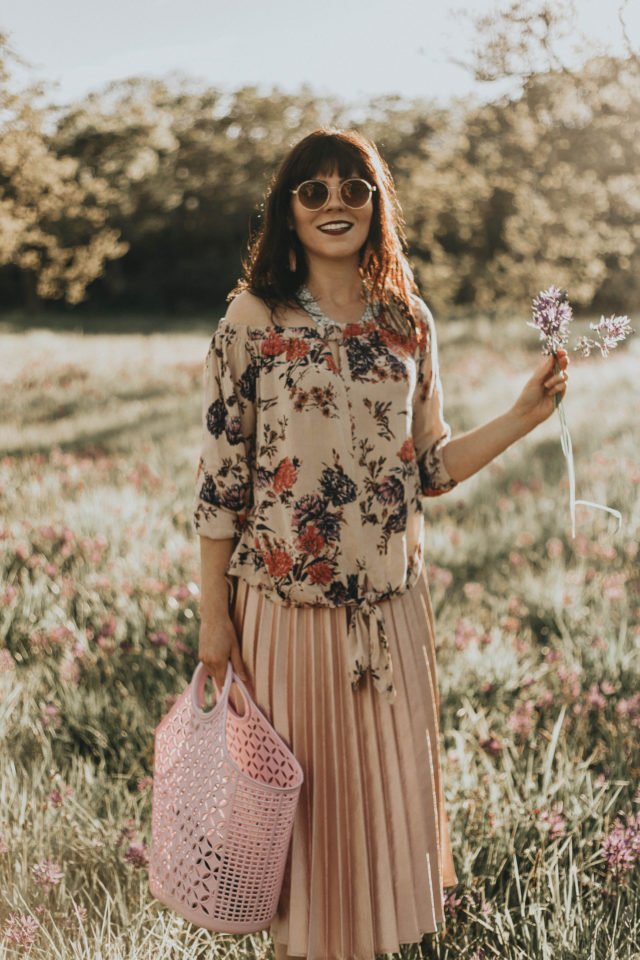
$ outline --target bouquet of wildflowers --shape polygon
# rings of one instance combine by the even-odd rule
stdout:
[[[532,321],[527,324],[539,330],[543,354],[556,356],[557,352],[565,347],[569,339],[569,328],[573,315],[567,291],[552,285],[549,289],[538,294],[533,301]],[[596,337],[580,337],[573,349],[581,351],[587,358],[593,349],[599,348],[603,357],[607,357],[611,350],[633,332],[629,320],[626,316],[619,317],[614,314],[609,317],[602,316],[599,322],[589,324]],[[622,520],[620,512],[609,507],[588,501],[575,499],[575,477],[571,437],[561,396],[555,395],[555,404],[560,421],[562,449],[568,465],[572,538],[575,538],[575,505],[580,504],[609,512],[617,518],[619,530]],[[559,372],[557,361],[553,372]]]

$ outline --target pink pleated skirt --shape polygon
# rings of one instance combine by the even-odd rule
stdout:
[[[285,945],[287,954],[317,960],[374,960],[376,953],[398,952],[401,943],[415,943],[443,921],[443,888],[457,883],[450,847],[439,763],[439,711],[432,609],[425,575],[404,595],[382,602],[397,694],[394,704],[387,703],[366,674],[357,690],[352,690],[345,653],[347,629],[346,607],[282,606],[239,579],[233,602],[233,616],[249,678],[248,687],[256,702],[301,763],[304,777],[278,909],[269,929],[275,942]]]

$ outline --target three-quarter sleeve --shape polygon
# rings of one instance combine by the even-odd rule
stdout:
[[[255,370],[245,331],[221,321],[209,347],[204,366],[204,392],[202,414],[202,449],[197,472],[193,524],[196,534],[214,539],[234,538],[240,535],[246,523],[247,514],[253,504],[252,469],[255,447]]]
[[[442,389],[439,373],[435,327],[431,313],[422,301],[418,301],[418,323],[421,333],[416,355],[417,379],[413,402],[413,440],[420,477],[421,492],[425,496],[437,496],[447,492],[457,485],[446,469],[443,458],[443,450],[451,435],[450,426],[444,421]]]

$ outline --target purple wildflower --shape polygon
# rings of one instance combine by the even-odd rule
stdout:
[[[617,703],[615,708],[617,713],[628,717],[631,723],[635,725],[640,718],[640,692],[637,692],[627,699],[620,699]]]
[[[542,349],[543,354],[556,354],[558,350],[564,347],[568,340],[568,326],[572,319],[572,309],[568,299],[568,292],[552,285],[549,289],[538,294],[533,301],[532,321],[527,324],[540,330],[540,338],[543,342]]]
[[[621,879],[626,872],[640,863],[640,812],[634,815],[630,813],[626,815],[626,824],[621,817],[617,818],[611,831],[602,839],[601,848],[607,872],[611,874],[615,880]]]
[[[554,706],[555,700],[553,693],[549,690],[546,690],[541,693],[536,702],[536,707],[540,710],[548,709]]]
[[[456,631],[454,639],[454,645],[456,649],[463,650],[467,648],[472,641],[476,641],[478,643],[482,642],[482,634],[467,618],[459,618],[456,624]]]
[[[54,704],[46,704],[41,701],[40,704],[41,711],[40,718],[40,722],[44,729],[48,729],[52,726],[57,729],[61,724],[61,719],[59,716],[59,708]]]
[[[550,841],[566,836],[566,823],[563,813],[563,803],[560,802],[553,805],[551,809],[547,808],[540,813],[540,821],[543,826],[549,833]]]
[[[169,642],[169,638],[166,632],[161,631],[159,632],[151,632],[148,637],[150,643],[157,647],[162,647],[167,646]]]
[[[601,710],[606,707],[606,699],[600,691],[597,683],[593,683],[587,696],[587,702],[592,709]]]
[[[67,916],[61,922],[62,927],[69,930],[78,929],[82,927],[87,917],[87,911],[85,907],[73,904],[73,915]]]
[[[39,864],[33,865],[32,872],[35,884],[42,886],[46,894],[64,877],[64,873],[60,869],[59,865],[54,861],[42,859]]]
[[[516,705],[516,710],[509,715],[508,721],[509,725],[519,739],[525,739],[530,734],[532,725],[532,717],[535,707],[533,701],[519,701]]]
[[[617,316],[613,314],[609,317],[601,316],[600,322],[590,323],[590,327],[595,333],[597,339],[583,336],[578,339],[575,350],[580,350],[585,357],[589,357],[591,350],[599,348],[603,357],[607,357],[610,351],[620,342],[634,332],[627,316]]]
[[[456,895],[456,889],[454,888],[449,891],[444,898],[444,907],[445,913],[449,913],[451,915],[455,915],[462,902],[462,898],[458,898]]]
[[[494,737],[484,738],[479,740],[479,745],[485,752],[491,756],[496,756],[501,752],[503,748],[501,743]]]
[[[149,855],[145,844],[143,842],[139,843],[131,843],[124,855],[124,860],[128,862],[133,866],[137,868],[143,868],[147,866],[149,862]]]
[[[40,925],[35,918],[24,914],[11,914],[7,920],[4,932],[4,937],[13,942],[28,949],[36,940],[38,935],[37,932]]]
[[[132,841],[135,836],[135,831],[134,826],[135,822],[132,818],[128,818],[118,835],[115,846],[119,848],[124,840]]]
[[[486,916],[490,916],[493,911],[492,905],[484,897],[483,893],[477,890],[473,890],[466,894],[466,899],[469,905],[474,912],[483,914]]]

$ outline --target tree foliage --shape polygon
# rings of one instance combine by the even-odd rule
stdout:
[[[33,283],[38,296],[45,298],[64,297],[73,304],[83,299],[88,284],[99,275],[106,260],[123,255],[128,248],[118,239],[118,231],[108,225],[105,205],[114,193],[107,180],[96,177],[74,157],[60,155],[50,144],[44,130],[47,112],[38,106],[39,91],[34,89],[18,92],[11,92],[9,69],[10,54],[4,37],[0,35],[0,265],[14,264]]]
[[[320,125],[355,126],[374,139],[393,171],[404,214],[411,261],[426,299],[439,311],[459,308],[495,312],[528,302],[537,290],[553,282],[569,287],[576,306],[627,310],[640,286],[640,58],[629,48],[627,57],[594,56],[577,69],[561,62],[556,42],[571,22],[542,0],[516,0],[501,16],[478,21],[477,57],[469,67],[485,78],[518,77],[519,89],[487,103],[456,102],[445,108],[426,101],[388,97],[355,106],[317,96],[307,87],[292,95],[275,89],[266,95],[249,86],[228,94],[186,81],[135,79],[115,84],[53,115],[40,107],[34,90],[10,95],[5,55],[0,175],[0,276],[5,302],[24,297],[19,276],[33,277],[40,298],[63,296],[73,304],[87,295],[102,307],[182,312],[219,308],[240,273],[243,248],[260,215],[260,202],[281,156],[294,141]]]
[[[432,155],[411,169],[401,187],[409,213],[409,235],[423,289],[433,290],[441,303],[470,303],[482,309],[523,301],[552,281],[571,288],[573,302],[586,307],[603,304],[628,305],[640,291],[640,71],[634,59],[595,58],[576,75],[559,71],[530,77],[518,98],[485,104],[454,120]]]
[[[109,220],[131,246],[127,258],[110,266],[97,289],[102,297],[113,303],[173,310],[191,309],[223,299],[239,272],[241,251],[248,234],[252,212],[256,210],[275,166],[298,131],[336,120],[332,109],[309,94],[287,95],[274,91],[269,97],[260,97],[252,87],[227,95],[215,90],[193,90],[188,83],[172,88],[165,82],[136,79],[110,86],[102,95],[91,96],[62,117],[51,140],[59,155],[74,158],[116,187],[118,198],[109,209]]]

